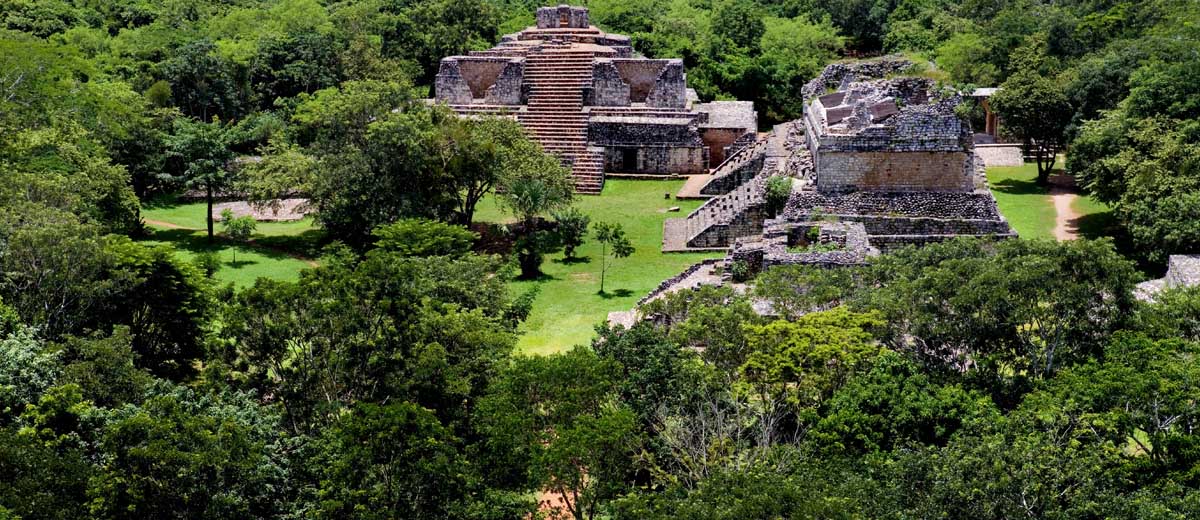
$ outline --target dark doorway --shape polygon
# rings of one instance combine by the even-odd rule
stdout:
[[[624,148],[622,154],[622,169],[626,172],[633,172],[637,171],[638,150],[635,148]]]

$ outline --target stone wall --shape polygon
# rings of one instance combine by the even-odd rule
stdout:
[[[511,105],[519,105],[524,103],[523,92],[524,69],[525,63],[523,59],[514,59],[507,62],[494,82],[487,90],[485,97],[485,102],[490,104]]]
[[[439,70],[435,78],[435,99],[450,104],[470,104],[473,99],[472,92],[467,82],[462,76],[457,58],[444,58],[440,61]]]
[[[479,98],[490,104],[518,105],[522,103],[522,85],[524,73],[524,59],[495,56],[456,56],[442,59],[435,80],[435,95],[438,100],[453,104],[469,104]]]
[[[605,171],[622,173],[659,174],[680,174],[684,175],[701,174],[707,171],[705,149],[698,147],[651,146],[604,146],[604,157]]]
[[[973,179],[964,173],[970,155],[964,152],[855,152],[825,151],[820,148],[815,157],[818,189],[822,191],[839,192],[858,190],[896,192],[919,192],[938,191],[965,192],[974,190]]]
[[[712,164],[721,164],[726,158],[730,148],[742,137],[748,133],[743,129],[718,128],[705,128],[701,130],[701,138],[704,143],[709,149],[709,156]]]
[[[550,29],[563,27],[572,28],[588,28],[590,24],[589,22],[588,9],[584,7],[577,7],[565,5],[545,7],[538,8],[536,12],[536,21],[538,29]]]
[[[631,102],[631,87],[622,77],[616,66],[608,59],[597,59],[594,63],[593,67],[591,88],[585,90],[585,105],[592,106],[629,106]]]
[[[655,79],[654,86],[647,96],[646,101],[647,106],[658,107],[685,108],[687,101],[684,67],[681,60],[675,59],[668,61]]]
[[[939,219],[963,219],[998,220],[1002,218],[996,207],[994,197],[988,192],[970,193],[884,193],[860,192],[845,194],[824,194],[812,191],[795,192],[789,200],[783,213],[788,220],[804,220],[801,216],[815,213],[833,215],[867,214],[884,215],[903,215],[909,217],[925,217]]]
[[[677,59],[662,60],[642,59],[613,59],[608,61],[614,67],[625,87],[607,87],[616,83],[609,70],[600,70],[599,63],[594,71],[603,74],[602,85],[593,85],[598,89],[602,87],[611,88],[607,91],[600,91],[593,94],[598,100],[609,100],[606,105],[610,106],[627,105],[631,103],[643,103],[651,107],[674,108],[684,108],[687,103],[687,97],[684,70],[682,61]],[[623,95],[625,89],[629,100],[624,100],[617,97]]]
[[[838,88],[848,77],[855,81],[866,79],[881,78],[902,72],[912,67],[913,63],[900,56],[888,56],[876,60],[830,64],[815,78],[806,84],[801,91],[804,100],[823,94],[829,89]]]
[[[1020,145],[1014,144],[1009,145],[1005,144],[1000,144],[982,145],[976,144],[974,149],[977,156],[981,158],[987,167],[1000,166],[1012,167],[1024,165],[1024,158]]]

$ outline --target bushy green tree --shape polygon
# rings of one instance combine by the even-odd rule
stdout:
[[[168,154],[177,164],[178,175],[188,187],[204,190],[207,207],[206,221],[208,237],[211,242],[214,235],[213,203],[215,196],[232,186],[233,175],[228,165],[234,156],[227,146],[222,125],[218,119],[210,122],[196,121],[182,118],[175,121],[173,133],[168,139]]]

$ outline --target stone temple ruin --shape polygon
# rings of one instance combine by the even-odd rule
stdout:
[[[492,49],[443,58],[435,82],[435,99],[464,116],[499,115],[516,118],[547,151],[556,154],[571,168],[577,192],[595,194],[602,190],[606,172],[644,175],[703,174],[737,148],[753,141],[758,119],[751,102],[723,101],[700,103],[694,91],[687,88],[683,62],[678,59],[648,59],[635,55],[627,36],[606,33],[589,24],[588,9],[563,5],[537,9],[535,26],[505,37]]]
[[[905,60],[884,59],[866,62],[833,64],[802,89],[807,102],[803,119],[779,126],[762,140],[737,151],[715,170],[712,177],[699,193],[715,195],[688,217],[667,222],[664,227],[664,251],[728,249],[763,240],[764,232],[791,223],[832,221],[862,224],[870,247],[885,252],[910,244],[921,244],[961,236],[1015,236],[986,186],[983,164],[974,154],[971,127],[954,113],[958,94],[935,92],[931,80],[914,77],[882,78],[896,74],[912,66]],[[783,212],[774,219],[768,219],[764,190],[768,178],[779,174],[793,178],[793,191]]]
[[[832,64],[802,89],[806,105],[803,119],[777,126],[768,136],[734,152],[716,168],[699,193],[712,197],[686,217],[664,222],[663,252],[729,250],[726,259],[697,264],[644,298],[645,302],[672,290],[729,281],[728,268],[739,262],[751,273],[782,264],[805,264],[833,267],[864,264],[870,257],[909,245],[921,245],[962,236],[1016,237],[987,187],[983,161],[975,154],[971,126],[954,113],[961,99],[957,93],[935,91],[932,80],[902,76],[913,65],[904,59],[884,58],[879,60]],[[791,177],[792,191],[784,209],[772,219],[768,213],[764,188],[771,176]],[[616,313],[614,320],[632,320],[629,313]]]

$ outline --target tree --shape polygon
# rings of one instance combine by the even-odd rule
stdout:
[[[254,232],[256,228],[256,221],[252,216],[248,216],[235,217],[232,211],[228,208],[223,210],[221,214],[223,231],[228,238],[240,243],[246,242]],[[241,246],[238,244],[232,248],[233,262],[236,263],[236,249]]]
[[[168,137],[168,155],[178,163],[177,170],[184,181],[189,187],[202,188],[205,192],[207,207],[206,223],[209,242],[213,240],[214,232],[213,206],[215,194],[231,186],[233,176],[227,166],[234,156],[225,143],[223,128],[218,120],[207,122],[198,122],[183,118],[175,120],[173,136]]]
[[[629,257],[634,251],[634,247],[626,236],[622,226],[616,223],[598,222],[594,225],[594,237],[601,246],[601,261],[600,294],[604,294],[605,275],[610,265],[610,255],[613,259]]]
[[[146,517],[177,519],[223,518],[240,519],[273,517],[285,503],[279,493],[283,489],[282,456],[276,449],[278,417],[271,408],[258,405],[252,396],[244,394],[207,395],[187,389],[167,386],[138,406],[128,406],[113,411],[105,428],[100,431],[100,446],[106,461],[100,474],[89,481],[88,493],[93,514],[109,518]]]
[[[462,227],[435,221],[419,219],[405,219],[394,223],[377,228],[371,233],[377,238],[376,247],[408,257],[445,256],[460,257],[469,253],[478,235]]]
[[[241,115],[242,95],[239,91],[229,63],[217,53],[216,45],[209,40],[196,40],[177,49],[173,57],[162,64],[162,74],[170,84],[172,98],[185,114],[202,121],[217,117],[233,119]]]
[[[576,208],[572,207],[562,211],[553,213],[558,241],[564,250],[564,260],[575,260],[575,249],[582,244],[590,223],[590,217],[584,214]]]
[[[765,196],[768,215],[774,219],[785,207],[792,192],[792,178],[785,176],[773,176],[768,179],[765,190]]]
[[[502,184],[503,188],[497,196],[499,204],[519,219],[519,236],[516,247],[522,278],[530,279],[538,276],[543,255],[551,249],[551,236],[539,228],[539,216],[568,207],[572,200],[574,188],[568,170],[553,156],[540,152],[540,147],[534,146],[534,152],[522,154],[512,164],[512,168]]]
[[[361,403],[340,418],[325,433],[320,443],[321,454],[313,462],[320,477],[319,504],[321,518],[364,520],[400,518],[445,518],[457,516],[463,501],[468,497],[466,477],[469,470],[467,462],[455,448],[459,441],[439,423],[433,413],[410,402],[397,402],[384,405]]]
[[[1064,135],[1074,113],[1074,109],[1060,84],[1032,70],[1021,70],[1011,76],[1000,86],[1000,90],[990,99],[990,103],[1004,122],[1002,127],[1005,131],[1022,140],[1027,148],[1033,150],[1038,168],[1037,182],[1043,185],[1047,183],[1058,153],[1064,144]]]
[[[630,469],[630,456],[638,444],[636,416],[615,399],[620,367],[616,362],[600,358],[587,347],[577,347],[563,354],[517,358],[489,390],[489,394],[480,405],[481,425],[495,458],[495,479],[523,481],[533,489],[551,491],[560,496],[571,516],[577,520],[594,519],[601,504],[625,490],[624,479]]]
[[[727,1],[718,5],[712,14],[714,22],[712,26],[715,35],[729,40],[740,47],[756,52],[758,50],[760,41],[766,29],[761,9],[755,4],[750,2]]]

